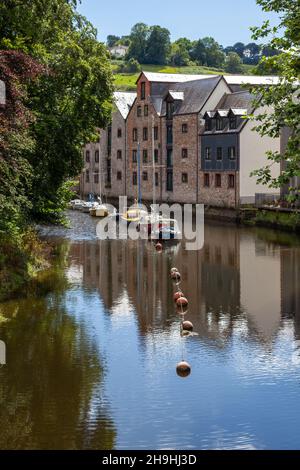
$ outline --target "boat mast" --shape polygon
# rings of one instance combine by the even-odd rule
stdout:
[[[140,152],[140,142],[138,142],[137,161],[138,159],[138,205],[141,206],[142,199],[141,194],[141,169]]]

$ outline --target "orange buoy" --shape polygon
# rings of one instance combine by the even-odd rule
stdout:
[[[191,366],[185,361],[181,361],[183,362],[178,363],[176,367],[176,369],[177,375],[183,378],[185,378],[189,376],[191,372]]]
[[[192,332],[194,328],[193,324],[189,321],[186,321],[182,322],[182,329],[185,331]]]
[[[163,248],[162,244],[158,242],[155,246],[156,250],[156,251],[160,252],[164,249]]]
[[[179,291],[180,292],[176,292],[174,295],[174,302],[176,303],[179,298],[184,297],[184,294],[183,293]]]
[[[184,297],[179,297],[176,302],[177,306],[180,307],[184,307],[184,308],[188,306],[188,300]]]
[[[178,282],[181,278],[181,275],[178,271],[174,272],[176,271],[172,272],[171,277],[173,280],[178,280]]]

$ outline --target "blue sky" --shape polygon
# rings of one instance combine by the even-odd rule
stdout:
[[[78,10],[91,21],[98,30],[99,39],[105,41],[108,34],[124,35],[129,33],[132,26],[138,22],[144,22],[150,25],[157,24],[167,27],[170,31],[173,41],[179,37],[188,37],[192,39],[208,36],[213,36],[220,44],[227,46],[239,41],[247,43],[251,41],[250,26],[259,26],[264,19],[272,18],[274,22],[276,17],[264,14],[254,0],[152,0],[148,1],[138,0],[113,0],[109,1],[93,0],[83,0]]]

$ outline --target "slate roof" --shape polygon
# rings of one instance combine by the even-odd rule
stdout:
[[[253,107],[252,104],[254,97],[251,93],[245,90],[246,91],[242,91],[230,94],[225,94],[221,99],[217,106],[216,105],[215,111],[218,110],[241,109],[246,110],[250,113]]]
[[[114,101],[123,118],[126,119],[131,108],[135,100],[137,95],[136,93],[124,92],[114,92]]]
[[[198,80],[182,83],[178,83],[173,86],[172,89],[173,92],[180,92],[184,94],[184,99],[175,106],[174,115],[191,114],[200,112],[205,103],[217,85],[222,79],[222,76],[210,76],[209,78]],[[166,114],[166,106],[164,101],[162,108],[162,114]]]
[[[227,120],[225,127],[218,132],[214,126],[212,130],[205,130],[205,134],[231,133],[240,132],[248,120],[242,117],[246,116],[254,111],[253,102],[254,96],[247,91],[241,91],[236,93],[228,94],[224,94],[217,106],[212,110],[205,113],[204,117],[209,116],[207,117],[214,118],[217,114],[221,117],[226,117],[231,114],[232,114],[238,117],[238,124],[236,129],[229,129],[229,121]]]

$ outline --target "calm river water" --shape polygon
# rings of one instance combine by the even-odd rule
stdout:
[[[54,269],[42,275],[37,286],[24,298],[0,304],[0,339],[6,342],[8,364],[0,369],[0,449],[300,449],[300,238],[264,229],[240,228],[211,223],[205,225],[205,247],[199,252],[184,251],[184,242],[171,246],[158,255],[149,242],[100,241],[96,239],[95,230],[96,221],[84,214],[70,212],[72,229],[47,228],[43,234],[56,245],[60,255]],[[172,300],[174,287],[169,277],[169,271],[172,266],[178,267],[182,274],[182,288],[190,300],[190,306],[186,319],[192,321],[197,335],[180,338],[180,321]],[[176,373],[176,365],[183,357],[192,365],[192,374],[183,380]]]

